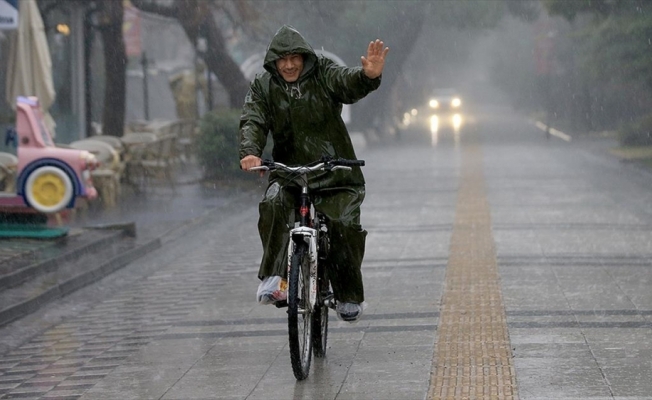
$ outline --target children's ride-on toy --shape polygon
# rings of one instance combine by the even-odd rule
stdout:
[[[95,156],[87,151],[56,146],[49,131],[44,123],[42,112],[37,97],[18,97],[16,109],[16,130],[8,130],[5,142],[13,144],[17,149],[17,165],[3,168],[6,172],[10,169],[13,175],[5,178],[5,191],[0,193],[0,212],[9,213],[20,213],[34,211],[45,214],[57,213],[67,208],[73,208],[78,198],[94,199],[98,194],[92,183],[90,171],[98,166]],[[7,180],[15,179],[7,185]]]

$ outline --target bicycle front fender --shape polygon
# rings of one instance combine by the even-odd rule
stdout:
[[[292,256],[296,247],[296,243],[302,240],[308,245],[309,251],[308,253],[310,266],[310,294],[309,303],[313,309],[317,301],[317,263],[318,259],[317,252],[317,232],[315,229],[307,227],[298,227],[290,230],[290,235],[291,239],[288,246],[288,280],[289,276]]]

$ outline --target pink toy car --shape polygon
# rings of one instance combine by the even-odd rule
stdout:
[[[16,173],[15,193],[0,193],[0,209],[7,211],[29,208],[41,213],[55,213],[67,208],[73,208],[78,197],[90,199],[97,197],[97,192],[92,183],[90,171],[98,166],[95,156],[87,151],[60,147],[55,146],[50,133],[44,123],[38,99],[34,97],[19,97],[17,103],[16,131],[13,136],[8,136],[7,141],[13,141],[17,146],[18,163]]]

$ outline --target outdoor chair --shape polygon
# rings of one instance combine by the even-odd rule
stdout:
[[[133,157],[128,161],[128,166],[131,183],[138,189],[148,186],[153,179],[165,179],[171,188],[175,189],[175,183],[173,175],[173,170],[175,162],[175,144],[176,138],[173,134],[157,136],[157,140],[148,142],[144,145],[135,148],[131,155]]]
[[[87,140],[101,141],[108,144],[115,150],[118,155],[119,163],[119,173],[121,181],[124,179],[126,166],[127,156],[127,148],[126,146],[119,137],[108,135],[97,135],[89,137]]]
[[[123,144],[128,147],[135,146],[140,146],[144,144],[154,142],[158,140],[158,138],[155,133],[149,132],[132,132],[124,134],[120,139]]]
[[[86,150],[95,155],[101,166],[91,172],[91,177],[104,204],[108,207],[112,207],[116,205],[118,196],[121,192],[120,182],[124,167],[116,150],[109,143],[91,139],[85,139],[70,143],[71,148]]]
[[[91,140],[101,141],[107,143],[112,146],[115,151],[120,155],[124,154],[125,149],[125,145],[119,137],[108,135],[97,135],[87,138]]]
[[[148,157],[150,152],[149,147],[150,146],[158,141],[158,137],[153,132],[130,132],[122,136],[121,140],[125,148],[125,169],[124,180],[134,188],[139,190],[140,186],[137,180],[143,176],[142,167],[140,162],[143,158]]]
[[[173,131],[177,138],[176,143],[177,151],[180,161],[184,163],[187,163],[191,161],[193,157],[193,148],[197,135],[196,129],[197,127],[196,120],[188,119],[176,121]]]
[[[158,136],[162,136],[166,135],[170,133],[175,121],[171,120],[154,120],[145,126],[144,130],[150,132],[154,133]]]
[[[16,193],[16,176],[18,165],[18,158],[13,154],[4,152],[0,152],[0,191],[8,193]]]
[[[141,132],[145,131],[145,129],[148,123],[148,121],[144,120],[134,120],[136,121],[132,121],[125,125],[125,133],[137,132]]]

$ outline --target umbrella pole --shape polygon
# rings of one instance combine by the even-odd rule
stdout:
[[[148,61],[145,50],[142,53],[141,62],[143,73],[143,90],[144,112],[145,120],[148,121],[149,119],[149,111],[148,80]]]

